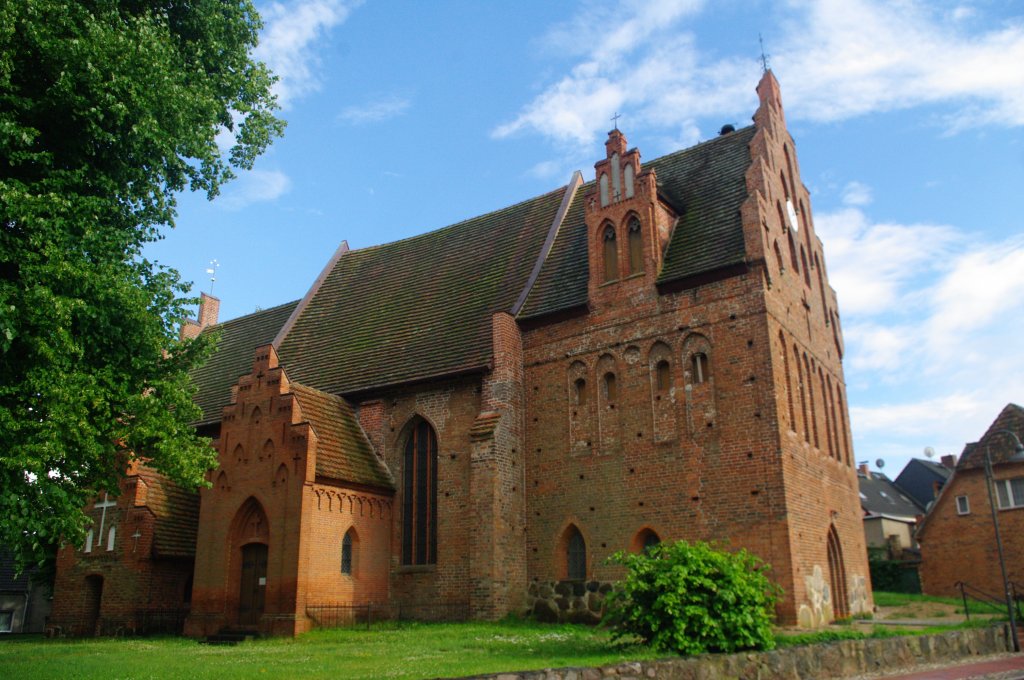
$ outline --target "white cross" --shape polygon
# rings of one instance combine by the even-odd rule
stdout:
[[[107,508],[116,507],[117,503],[108,499],[107,493],[105,492],[103,501],[95,503],[94,508],[102,508],[100,528],[99,529],[99,539],[101,543],[104,539],[104,532],[105,516]]]
[[[141,531],[136,527],[135,533],[130,537],[134,539],[133,552],[135,552],[137,548],[138,539],[142,536]]]

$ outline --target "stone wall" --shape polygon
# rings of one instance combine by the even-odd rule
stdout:
[[[962,630],[924,636],[842,641],[825,644],[794,647],[769,652],[716,655],[626,663],[598,668],[568,668],[474,676],[496,680],[596,680],[618,678],[653,678],[677,680],[695,680],[709,678],[756,678],[760,680],[823,680],[845,678],[876,673],[894,673],[925,664],[954,662],[975,657],[1009,652],[1008,631],[1004,625],[990,628]]]
[[[602,617],[605,597],[614,588],[611,582],[573,580],[555,581],[533,581],[529,584],[527,601],[526,614],[544,623],[568,622],[594,625],[599,623]]]

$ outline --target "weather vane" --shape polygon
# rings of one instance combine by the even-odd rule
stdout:
[[[760,58],[762,66],[763,73],[766,73],[769,69],[768,55],[765,53],[764,45],[762,36],[759,32],[759,42],[761,50],[761,54]]]
[[[210,281],[211,285],[210,290],[210,294],[212,297],[213,293],[214,285],[216,281],[216,272],[220,265],[217,259],[210,260],[209,266],[206,270],[206,272],[210,277]]]
[[[618,120],[621,116],[619,113],[615,113],[612,118],[614,125],[614,130],[618,130],[617,122]]]

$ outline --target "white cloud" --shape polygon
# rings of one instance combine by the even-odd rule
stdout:
[[[825,245],[830,283],[837,293],[843,314],[853,317],[874,315],[908,302],[913,292],[908,283],[927,273],[949,256],[951,248],[964,237],[950,226],[921,224],[911,225],[871,223],[863,211],[857,208],[846,208],[835,212],[819,214],[815,219],[816,231]]]
[[[1018,294],[1024,285],[1024,237],[994,242],[946,225],[904,225],[873,222],[860,208],[848,208],[818,215],[816,222],[827,251],[830,279],[837,292],[844,321],[846,379],[849,385],[851,424],[858,438],[885,449],[858,451],[858,457],[892,456],[901,464],[911,455],[920,455],[923,445],[933,445],[943,453],[958,453],[966,441],[979,437],[1006,402],[1021,402],[1024,379],[1024,353],[1019,351],[1024,333],[1024,298]]]
[[[260,9],[266,23],[254,55],[266,63],[280,79],[275,85],[275,91],[283,108],[287,108],[295,99],[319,88],[320,82],[315,70],[319,60],[316,54],[317,44],[333,27],[344,22],[351,10],[361,3],[357,1],[329,0],[298,0],[288,3],[274,2]]]
[[[841,199],[844,205],[851,206],[864,206],[870,204],[873,199],[871,188],[861,182],[853,181],[847,184],[843,189]]]
[[[399,116],[406,112],[411,104],[410,100],[395,96],[390,96],[367,103],[360,106],[348,106],[338,116],[340,120],[349,124],[356,125],[379,122]]]
[[[252,170],[242,174],[230,184],[225,194],[216,202],[222,207],[228,210],[236,211],[255,203],[275,200],[289,190],[291,186],[291,182],[288,176],[277,170],[266,171],[262,170]]]
[[[1024,126],[1024,22],[1019,21],[981,32],[967,32],[978,23],[966,7],[945,13],[920,0],[893,3],[880,0],[794,0],[788,7],[771,64],[785,82],[785,101],[789,118],[834,121],[870,113],[941,103],[954,110],[942,122],[951,132],[978,125]],[[497,126],[492,133],[497,139],[532,130],[568,146],[592,145],[615,112],[623,112],[626,130],[640,125],[686,131],[690,139],[697,120],[710,117],[718,119],[704,135],[711,136],[722,121],[746,119],[757,104],[751,88],[760,73],[756,58],[718,57],[702,51],[688,24],[706,5],[698,0],[665,0],[611,6],[588,3],[576,18],[551,30],[545,42],[561,54],[580,58],[573,67],[524,106],[515,117]]]

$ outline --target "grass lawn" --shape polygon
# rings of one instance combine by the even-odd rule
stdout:
[[[526,622],[504,622],[496,624],[475,623],[382,625],[371,629],[339,629],[314,631],[295,640],[278,638],[252,641],[235,646],[208,646],[183,638],[67,640],[43,640],[39,638],[14,638],[0,641],[0,680],[123,678],[185,678],[248,679],[261,677],[314,679],[429,678],[569,666],[595,666],[664,656],[644,647],[618,647],[611,644],[607,634],[587,627],[544,625]]]
[[[954,608],[952,613],[963,614],[963,600],[959,597],[946,597],[878,591],[874,591],[873,596],[875,605],[879,607],[888,607],[905,609],[911,612],[922,609],[927,609],[927,605],[948,605]],[[971,614],[1005,615],[1005,606],[998,604],[968,598],[968,609]]]

